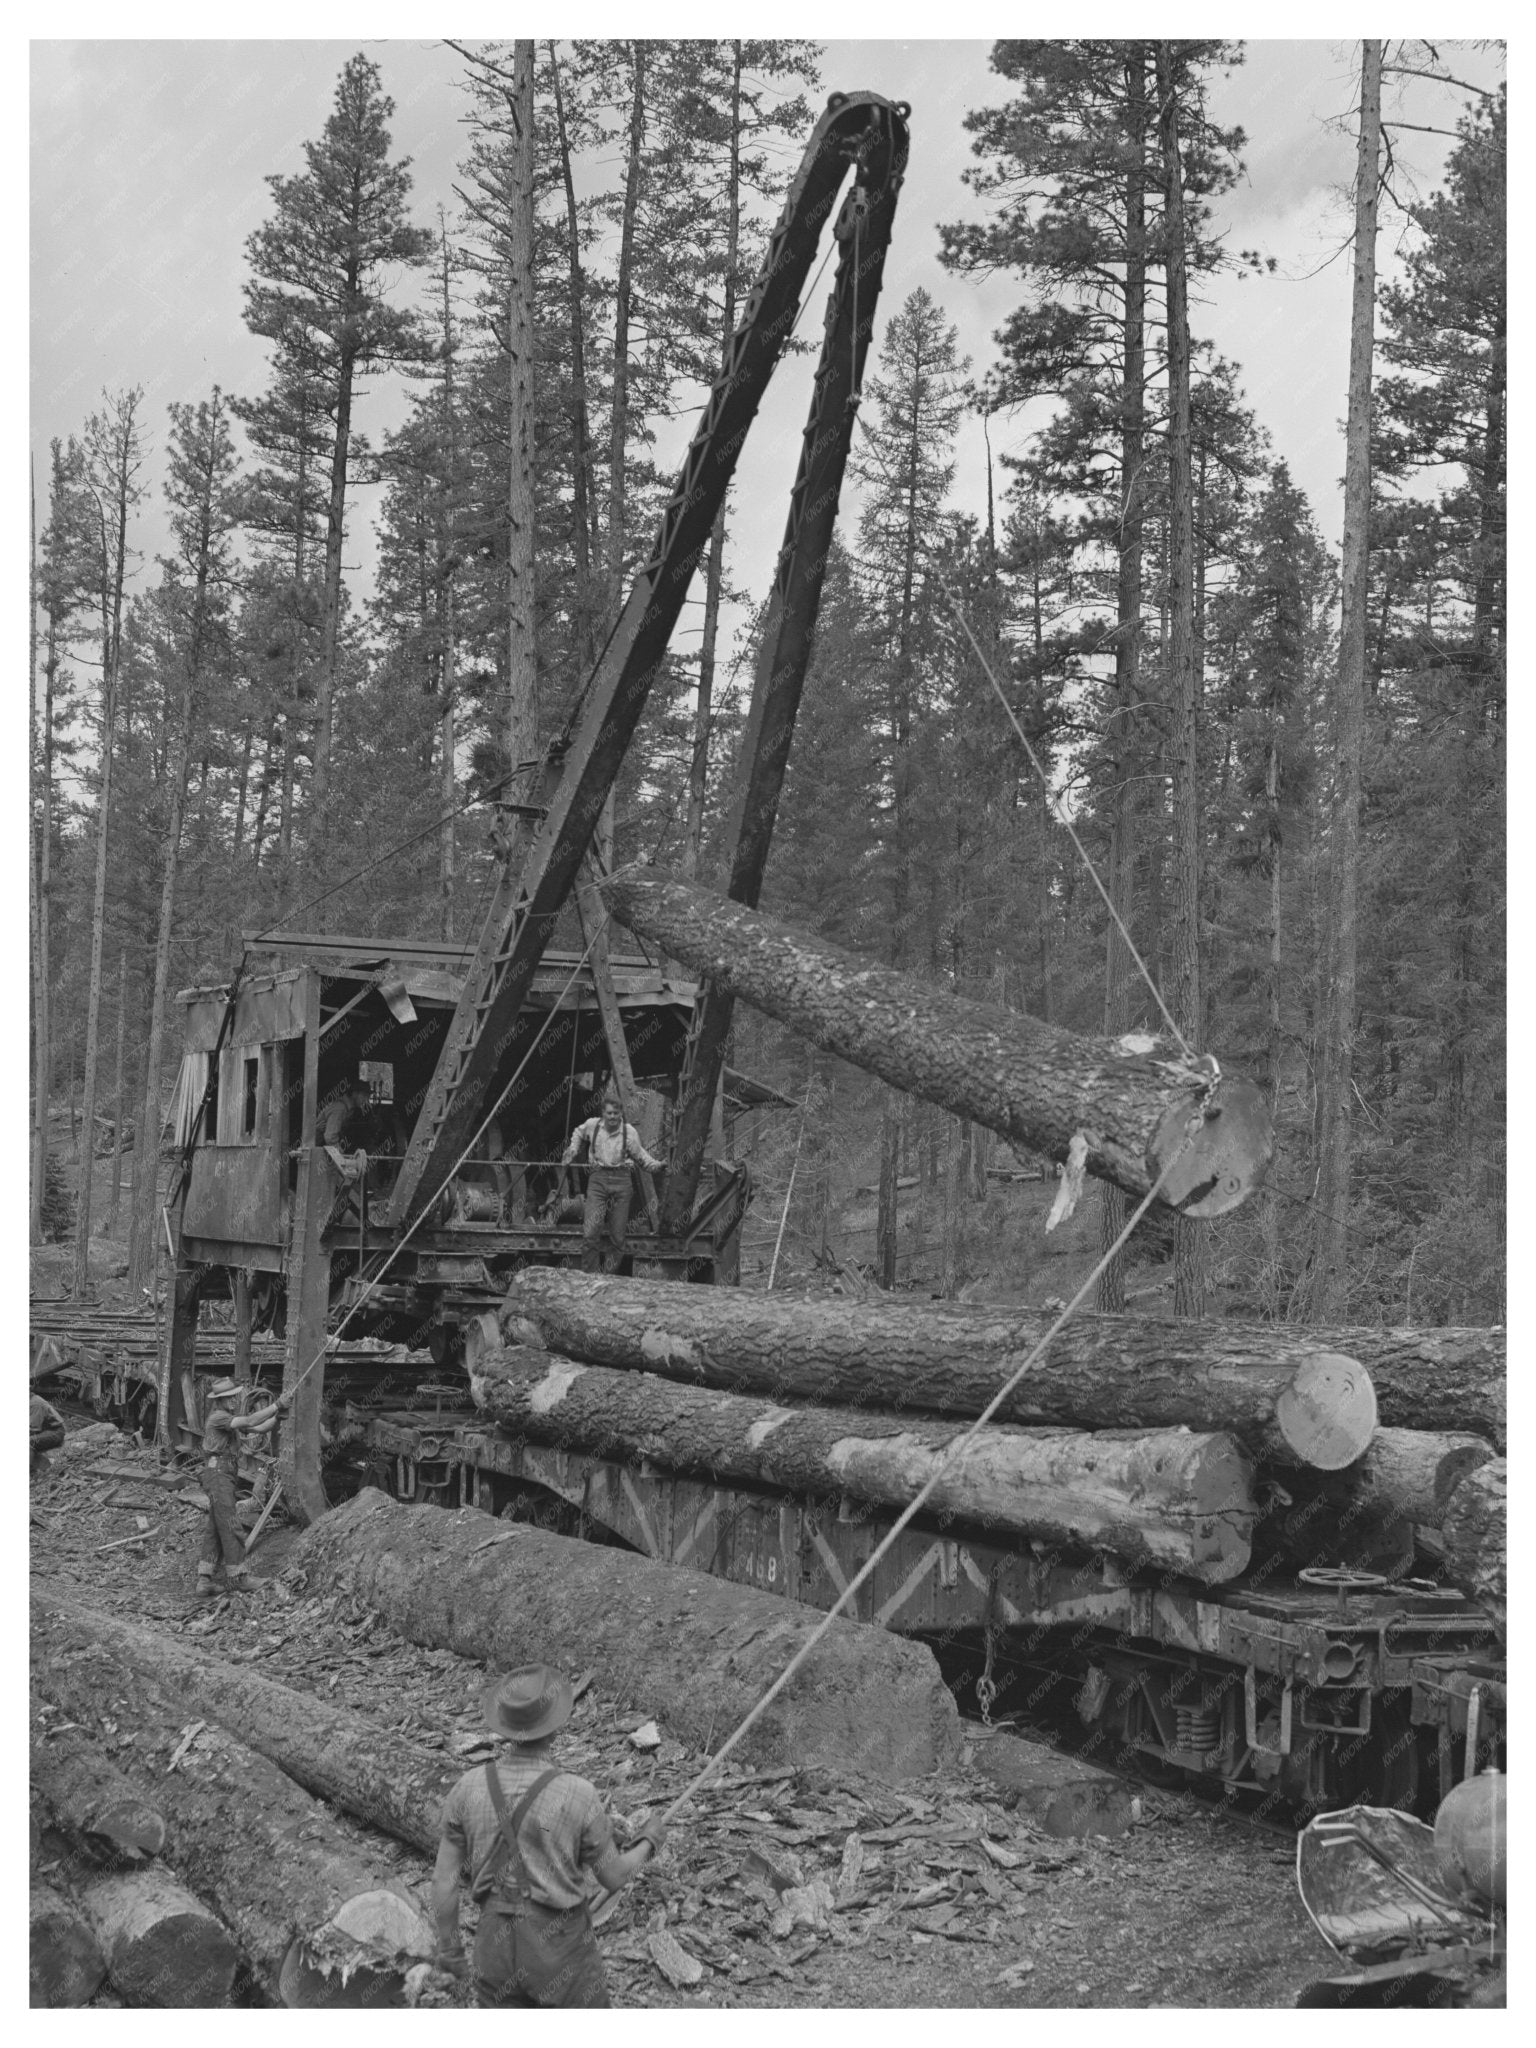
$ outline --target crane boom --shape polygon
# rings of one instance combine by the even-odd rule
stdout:
[[[640,572],[558,744],[562,772],[523,870],[500,880],[418,1116],[391,1200],[390,1222],[398,1228],[415,1219],[439,1191],[498,1099],[503,1056],[539,960],[574,889],[581,862],[662,662],[688,586],[724,498],[745,436],[791,332],[821,232],[851,166],[856,180],[839,217],[840,261],[775,591],[770,646],[785,641],[785,659],[803,675],[836,497],[852,427],[852,412],[907,150],[906,107],[872,93],[833,96],[811,137],[663,518],[653,553]],[[758,881],[772,823],[790,729],[755,708],[767,687],[760,668],[753,710],[760,770],[749,773],[737,808],[738,845],[756,832]],[[705,1076],[698,1038],[689,1074]]]

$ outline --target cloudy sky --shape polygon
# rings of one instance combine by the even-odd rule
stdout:
[[[244,239],[269,213],[265,175],[302,169],[301,144],[321,132],[341,65],[358,46],[368,48],[395,103],[395,152],[413,158],[415,218],[429,225],[447,204],[464,142],[461,60],[439,40],[406,36],[307,41],[34,40],[30,60],[31,450],[43,485],[50,437],[79,431],[105,387],[144,386],[156,500],[141,519],[142,584],[165,532],[157,497],[167,404],[224,390],[252,394],[265,382],[264,350],[241,323]],[[1275,275],[1202,281],[1195,327],[1240,367],[1246,398],[1312,501],[1327,537],[1337,539],[1348,337],[1347,195],[1355,46],[1319,40],[1249,42],[1246,62],[1213,89],[1213,115],[1247,130],[1246,177],[1218,206],[1233,243],[1277,259]],[[1018,295],[1015,279],[963,284],[939,267],[937,224],[976,210],[961,177],[971,159],[964,112],[1006,96],[988,66],[989,38],[827,43],[822,89],[873,89],[911,102],[911,155],[881,307],[886,317],[920,284],[945,306],[978,373],[993,359],[992,333]],[[782,529],[811,379],[807,359],[782,367],[737,473],[734,573],[756,598],[766,584]],[[1441,136],[1404,131],[1396,140],[1400,166],[1423,190],[1437,178],[1448,143]],[[372,491],[358,490],[351,504],[348,553],[359,598],[372,568]],[[399,381],[381,378],[362,401],[357,424],[376,441],[404,415]],[[1408,122],[1449,129],[1463,96],[1413,84],[1399,109]],[[986,488],[979,426],[969,425],[960,440],[956,499],[979,508]],[[1496,80],[1496,53],[1444,45],[1453,69],[1480,84]],[[1021,446],[1027,420],[994,422],[994,447]],[[1386,217],[1381,256],[1390,265],[1400,221]],[[803,332],[819,333],[820,309],[812,309]]]

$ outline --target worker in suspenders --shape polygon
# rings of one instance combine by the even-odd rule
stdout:
[[[588,1911],[583,1879],[590,1871],[610,1893],[619,1890],[660,1851],[665,1835],[659,1822],[644,1829],[633,1847],[619,1851],[601,1797],[589,1782],[550,1763],[550,1750],[573,1709],[572,1686],[548,1665],[513,1670],[489,1689],[485,1697],[487,1726],[511,1751],[463,1775],[445,1800],[432,1894],[438,1968],[459,1977],[468,1974],[459,1931],[458,1880],[466,1864],[481,1914],[472,1960],[476,2004],[602,2008],[610,2004],[603,1964]]]

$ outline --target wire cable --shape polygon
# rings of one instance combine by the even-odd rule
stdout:
[[[1069,836],[1170,1033],[1185,1057],[1192,1062],[1197,1058],[1168,1007],[1082,841],[1064,810],[1055,802],[1048,775],[1028,739],[978,641],[956,592],[941,571],[934,571],[934,579],[981,666],[1008,719],[1045,794],[1049,808]],[[900,487],[866,422],[861,417],[858,422],[866,443],[891,484]]]
[[[1030,1353],[1000,1387],[977,1419],[944,1449],[934,1469],[792,1659],[702,1769],[667,1808],[661,1819],[666,1825],[714,1774],[803,1664],[862,1585],[866,1583],[943,1478],[996,1413],[1009,1394],[1035,1366],[1051,1342],[1094,1289],[1103,1272],[1125,1244],[1158,1195],[1171,1170],[1183,1154],[1198,1123],[1198,1112],[1177,1152],[1168,1161],[1115,1240]]]

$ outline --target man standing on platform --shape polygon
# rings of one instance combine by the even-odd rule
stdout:
[[[610,1088],[604,1094],[601,1117],[588,1119],[575,1129],[563,1156],[562,1165],[573,1163],[584,1143],[589,1148],[590,1168],[584,1207],[582,1269],[586,1271],[615,1270],[623,1256],[633,1187],[631,1162],[655,1173],[663,1164],[646,1151],[634,1126],[624,1120],[618,1095]],[[602,1246],[606,1224],[607,1250]]]

